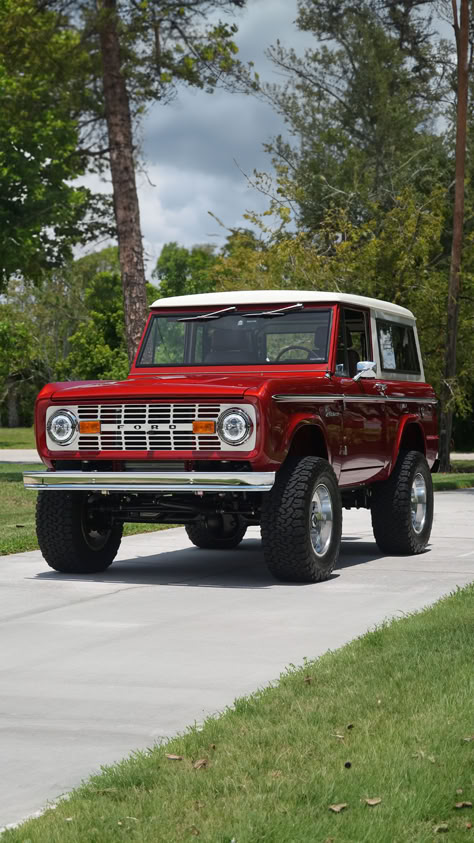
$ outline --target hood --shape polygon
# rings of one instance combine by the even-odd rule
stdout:
[[[269,376],[259,371],[256,375],[238,375],[230,373],[205,373],[198,375],[160,375],[132,376],[124,381],[97,381],[57,383],[49,385],[49,396],[54,401],[76,403],[86,400],[141,399],[154,398],[158,399],[201,398],[215,399],[228,397],[233,399],[242,398],[249,388],[259,389]]]

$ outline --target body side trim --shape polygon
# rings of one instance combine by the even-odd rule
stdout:
[[[383,402],[398,403],[408,403],[431,404],[435,405],[439,402],[435,398],[419,397],[408,397],[402,396],[398,397],[386,396],[377,396],[359,395],[361,396],[347,395],[342,393],[338,396],[330,395],[286,395],[280,394],[272,396],[274,401],[282,403],[317,403],[315,402],[324,403],[342,401],[346,402],[369,403],[379,403]]]

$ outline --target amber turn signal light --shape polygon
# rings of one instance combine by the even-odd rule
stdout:
[[[193,421],[193,433],[198,434],[214,434],[216,429],[215,421]]]
[[[79,432],[82,434],[99,434],[101,431],[101,421],[79,421]]]

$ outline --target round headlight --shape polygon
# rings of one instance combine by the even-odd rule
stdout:
[[[71,441],[77,429],[78,421],[75,415],[71,412],[67,410],[59,410],[49,417],[47,425],[47,431],[52,440],[60,445],[66,445]]]
[[[251,419],[247,413],[239,408],[234,409],[230,409],[221,414],[219,418],[217,427],[220,438],[230,445],[240,445],[250,437],[253,425]]]

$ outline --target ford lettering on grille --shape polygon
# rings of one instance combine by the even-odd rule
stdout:
[[[217,435],[196,436],[192,429],[193,421],[204,418],[216,421],[220,413],[220,404],[152,404],[134,405],[125,404],[121,405],[86,405],[77,407],[79,419],[90,420],[97,419],[101,421],[101,435],[79,435],[79,450],[125,451],[154,450],[170,451],[181,450],[221,450],[221,442]]]

